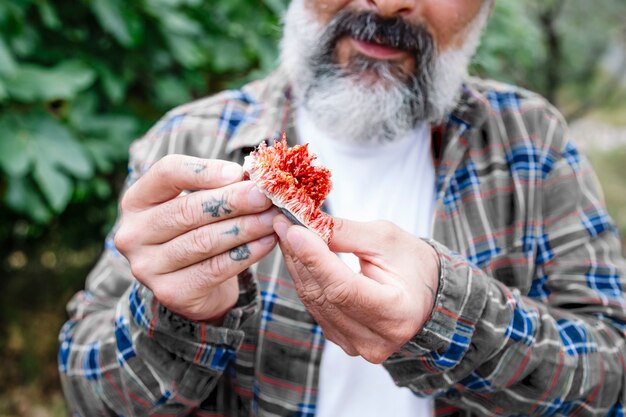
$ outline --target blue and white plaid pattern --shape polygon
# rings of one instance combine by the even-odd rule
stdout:
[[[615,232],[592,180],[589,166],[565,137],[561,117],[539,97],[501,84],[474,80],[465,87],[458,107],[437,130],[444,154],[436,158],[438,199],[433,232],[442,270],[440,290],[432,316],[418,335],[384,364],[398,384],[409,387],[418,395],[437,395],[435,415],[457,415],[462,408],[479,415],[624,415],[626,307],[623,291],[624,266]],[[315,416],[318,373],[324,339],[320,328],[302,307],[277,250],[260,262],[253,280],[241,281],[240,301],[220,329],[174,316],[157,302],[150,291],[134,282],[124,261],[108,239],[104,256],[87,281],[87,289],[70,302],[71,320],[62,328],[59,365],[70,410],[77,415],[116,415],[279,416]],[[201,157],[242,160],[242,148],[256,145],[262,138],[257,133],[285,130],[294,141],[288,87],[280,71],[266,80],[176,109],[132,147],[129,184],[171,149]]]

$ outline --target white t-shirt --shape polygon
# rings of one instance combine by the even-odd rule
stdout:
[[[419,127],[408,136],[390,144],[370,146],[348,144],[335,140],[320,132],[304,110],[299,110],[296,116],[298,136],[301,143],[309,143],[309,150],[318,156],[318,161],[332,171],[333,188],[326,202],[328,211],[335,216],[362,221],[384,219],[419,237],[430,237],[435,201],[435,177],[430,148],[430,127],[426,124]],[[431,417],[433,413],[432,399],[416,397],[409,389],[397,387],[383,366],[371,364],[360,357],[350,357],[340,347],[327,340],[322,354],[317,410],[316,417]],[[359,270],[358,259],[353,255],[341,254],[342,259],[355,270]]]

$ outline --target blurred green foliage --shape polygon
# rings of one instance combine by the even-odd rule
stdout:
[[[473,66],[473,71],[480,75],[519,85],[541,93],[561,108],[569,117],[578,117],[583,114],[581,110],[587,110],[605,103],[609,97],[619,91],[616,78],[602,84],[593,82],[602,74],[601,61],[612,46],[626,47],[626,2],[622,0],[604,0],[598,3],[582,0],[496,0],[494,12]],[[574,89],[574,96],[564,97],[560,95],[564,88]],[[623,71],[626,71],[626,62],[622,62]],[[576,101],[573,105],[567,101]]]
[[[30,387],[14,396],[21,399],[39,391],[53,396],[56,409],[59,402],[55,360],[57,331],[64,319],[63,307],[71,295],[83,285],[85,276],[101,249],[101,241],[116,215],[116,198],[124,177],[128,146],[169,108],[264,75],[276,65],[281,16],[289,0],[0,0],[0,214],[0,361],[0,393],[30,383]],[[613,78],[604,75],[597,62],[611,43],[625,42],[626,2],[619,0],[592,2],[585,0],[497,0],[495,11],[472,69],[473,73],[519,84],[543,93],[573,112],[604,102],[615,91]],[[0,396],[0,415],[33,415],[26,401]],[[610,162],[617,170],[626,158]]]
[[[104,200],[112,196],[111,184],[105,178],[126,156],[129,142],[168,108],[223,87],[233,80],[255,76],[254,69],[264,73],[274,66],[276,58],[275,42],[279,32],[277,16],[286,8],[283,0],[213,2],[198,0],[145,0],[137,1],[103,0],[54,2],[46,0],[4,0],[0,5],[0,161],[3,200],[8,208],[38,223],[48,223],[71,202],[95,196]]]
[[[233,0],[218,2],[198,0],[104,0],[52,2],[48,0],[5,0],[0,5],[0,159],[2,196],[6,207],[40,224],[47,224],[71,202],[92,198],[108,199],[114,194],[106,177],[126,156],[128,143],[168,108],[269,71],[276,63],[276,41],[279,35],[278,16],[285,10],[287,0]],[[593,5],[587,1],[541,0],[522,2],[501,0],[496,3],[496,10],[474,66],[475,72],[528,86],[555,99],[555,91],[564,81],[585,87],[614,34],[623,22],[623,0],[607,0]],[[585,26],[595,30],[581,30]]]
[[[0,202],[0,359],[0,394],[0,415],[34,415],[21,409],[29,403],[16,400],[25,394],[12,394],[16,388],[34,383],[34,392],[59,396],[58,377],[56,373],[56,334],[65,317],[64,304],[83,284],[86,273],[101,249],[102,239],[115,217],[117,196],[124,177],[128,145],[171,107],[265,74],[275,66],[280,28],[279,17],[286,7],[287,0],[64,0],[1,0],[0,5]]]

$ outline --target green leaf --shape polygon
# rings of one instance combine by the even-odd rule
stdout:
[[[182,13],[172,9],[162,9],[160,14],[158,16],[164,29],[169,32],[181,35],[202,36],[203,34],[201,25],[197,22],[191,19]]]
[[[9,97],[8,92],[5,85],[5,84],[1,77],[0,80],[0,103],[4,101]]]
[[[46,155],[47,160],[54,166],[61,167],[71,174],[79,178],[88,178],[93,175],[93,166],[79,142],[74,137],[68,128],[51,117],[47,117],[39,117],[33,121],[33,138],[36,142],[39,148],[37,152]]]
[[[241,70],[247,66],[248,62],[243,51],[242,43],[225,38],[214,45],[214,58],[211,62],[215,71],[220,73],[224,72]]]
[[[17,69],[17,65],[9,48],[4,39],[0,35],[0,74],[7,75],[12,75],[16,73]]]
[[[67,111],[67,116],[71,125],[82,129],[82,126],[88,124],[90,118],[96,110],[97,104],[99,97],[92,91],[88,91],[80,94],[73,100],[69,104]]]
[[[36,28],[27,24],[22,24],[19,32],[13,34],[10,39],[7,39],[15,55],[25,57],[40,53],[41,41],[40,36]],[[26,22],[23,19],[22,22]]]
[[[79,92],[83,90],[92,84],[95,78],[95,72],[84,64],[78,61],[65,61],[52,68],[46,68],[39,66],[27,64],[21,66],[20,70],[12,77],[7,77],[7,89],[10,95],[18,100],[27,102],[44,101],[49,101],[59,99],[71,99]]]
[[[91,136],[97,138],[102,139],[116,147],[123,147],[128,145],[132,139],[136,137],[138,133],[138,121],[132,117],[124,115],[114,115],[98,116],[93,115],[86,119],[81,127],[81,132],[87,136]],[[119,152],[126,154],[128,149],[119,149]]]
[[[50,29],[57,29],[61,26],[61,22],[54,8],[50,4],[47,0],[39,0],[37,3],[40,16],[45,26]]]
[[[107,173],[111,172],[114,166],[113,161],[111,145],[104,141],[92,140],[85,143],[85,148],[94,162],[99,172]]]
[[[191,100],[191,96],[187,88],[187,85],[181,80],[174,77],[165,77],[157,81],[155,87],[156,94],[159,101],[161,103],[166,107],[171,107],[180,105]]]
[[[133,46],[133,39],[130,33],[130,31],[124,19],[122,11],[122,6],[118,0],[92,0],[91,7],[99,22],[103,29],[108,32],[122,45],[128,47]]]
[[[11,176],[19,177],[27,174],[32,162],[32,158],[31,145],[28,139],[28,136],[21,132],[15,124],[5,118],[0,121],[0,167]]]
[[[111,102],[115,104],[119,104],[125,98],[127,85],[125,81],[108,68],[103,66],[99,71],[100,75],[100,80],[106,94]]]
[[[94,190],[96,194],[100,199],[104,199],[108,198],[112,195],[112,191],[111,187],[109,183],[103,179],[99,177],[95,177],[92,181],[92,185]]]
[[[201,65],[207,61],[206,55],[203,49],[200,47],[198,42],[187,37],[167,32],[163,32],[169,44],[169,48],[176,60],[186,68],[195,68]]]
[[[6,205],[15,211],[20,213],[24,213],[37,222],[41,224],[48,223],[52,217],[52,213],[46,205],[37,189],[31,185],[31,182],[24,178],[9,177],[7,187],[7,191],[4,198]]]
[[[70,130],[59,121],[44,111],[34,111],[24,115],[16,115],[6,116],[0,120],[0,161],[7,171],[15,175],[24,175],[31,164],[40,156],[44,156],[50,165],[62,169],[78,178],[90,178],[93,174],[93,166],[82,146],[76,139]]]
[[[37,162],[34,170],[33,177],[52,208],[55,212],[60,213],[67,206],[72,194],[72,183],[68,177],[54,168],[50,163],[46,156],[42,155],[37,158]]]

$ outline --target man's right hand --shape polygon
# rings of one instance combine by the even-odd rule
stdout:
[[[272,223],[277,212],[271,208],[271,202],[249,181],[242,181],[243,173],[241,165],[227,161],[202,159],[180,155],[169,155],[157,162],[134,184],[126,191],[121,203],[121,223],[115,237],[115,246],[128,259],[134,277],[153,291],[157,299],[170,310],[189,319],[219,323],[223,317],[237,302],[239,291],[237,275],[270,252],[276,244]],[[186,189],[197,192],[185,194]]]

